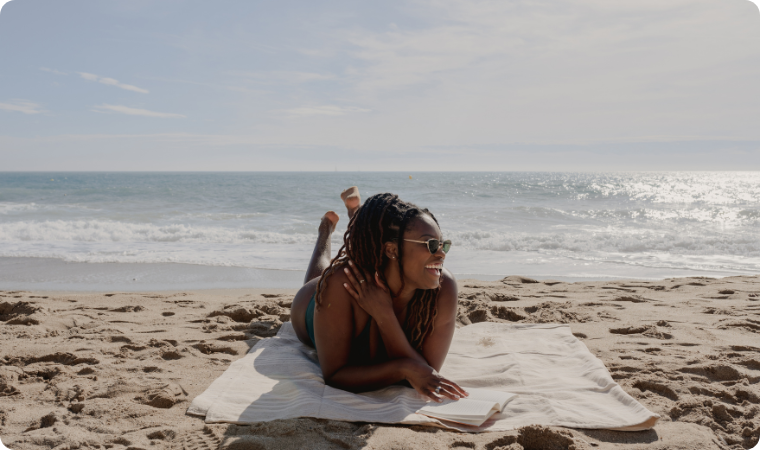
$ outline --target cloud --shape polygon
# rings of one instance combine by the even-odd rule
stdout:
[[[270,83],[284,83],[295,84],[306,83],[318,81],[336,80],[336,75],[329,73],[324,73],[297,71],[281,71],[255,72],[229,71],[229,75],[245,78],[255,82]]]
[[[285,113],[291,116],[301,117],[308,116],[340,116],[353,113],[369,112],[372,110],[355,107],[344,107],[333,105],[325,105],[321,106],[307,106],[284,110]]]
[[[99,106],[95,106],[95,112],[107,112],[107,111],[131,115],[150,117],[167,118],[185,118],[185,115],[170,113],[165,113],[136,108],[126,107],[128,106],[103,104]]]
[[[68,75],[67,73],[59,71],[55,69],[45,68],[46,67],[41,67],[40,70],[58,75]]]
[[[46,112],[41,106],[35,103],[27,101],[21,100],[11,100],[12,103],[0,103],[0,110],[19,112],[26,114],[36,114]]]
[[[5,5],[6,4],[10,2],[10,0],[0,0],[0,11],[2,10]]]
[[[94,81],[103,84],[117,87],[122,89],[145,94],[149,93],[149,91],[135,86],[121,83],[117,80],[112,78],[102,77],[94,74],[79,72],[79,75],[84,79],[90,81]]]

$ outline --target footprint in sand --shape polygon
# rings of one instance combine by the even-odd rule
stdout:
[[[742,373],[732,366],[723,364],[715,364],[713,365],[693,366],[689,366],[678,369],[679,372],[691,374],[706,378],[714,382],[719,382],[740,380],[744,378],[752,378]]]
[[[491,311],[492,315],[500,319],[505,320],[512,322],[517,322],[525,319],[525,316],[517,312],[513,309],[502,306],[492,306]]]
[[[177,434],[174,430],[168,429],[160,429],[147,433],[146,436],[148,439],[157,440],[163,440],[170,441],[176,438]]]
[[[18,365],[20,364],[25,366],[30,364],[42,362],[49,362],[56,363],[68,366],[73,366],[81,364],[88,364],[93,365],[98,364],[101,362],[95,358],[89,357],[80,357],[70,353],[64,352],[58,352],[38,357],[29,357],[25,356],[17,357],[8,357],[6,360],[7,364]]]
[[[169,350],[161,353],[161,358],[168,361],[182,359],[184,356],[177,351],[175,350]]]
[[[214,433],[210,427],[206,426],[201,430],[187,433],[184,438],[181,444],[181,448],[184,450],[203,450],[218,449],[221,444],[221,439]]]
[[[656,326],[652,325],[643,325],[641,326],[631,326],[619,328],[610,328],[609,332],[613,334],[629,335],[636,334],[641,334],[645,336],[654,338],[659,339],[670,339],[673,337],[671,334],[662,332],[658,330]]]
[[[145,308],[139,305],[128,305],[119,308],[113,309],[110,311],[117,312],[138,312],[143,311],[146,309]]]
[[[575,303],[569,302],[561,303],[549,301],[537,305],[523,308],[530,316],[526,321],[532,323],[583,323],[591,321],[591,317],[585,314],[573,312],[571,308],[575,307]]]
[[[206,316],[209,317],[226,316],[236,322],[249,322],[255,318],[265,315],[264,312],[257,309],[248,308],[240,305],[230,305],[225,307],[221,310],[217,310],[210,313]]]
[[[740,321],[721,324],[718,328],[720,329],[739,328],[756,333],[760,330],[760,321],[755,320],[751,319],[747,319]]]
[[[207,355],[217,353],[223,353],[231,355],[237,355],[238,351],[230,347],[226,346],[220,346],[212,343],[200,342],[192,346]]]
[[[673,389],[666,385],[655,381],[647,380],[638,380],[633,383],[633,387],[638,389],[643,392],[650,391],[667,398],[673,401],[679,401],[679,396]]]
[[[138,400],[142,403],[157,408],[166,409],[170,408],[174,405],[184,400],[186,395],[180,386],[173,383],[170,383],[165,385],[148,390],[143,397]]]
[[[575,440],[571,432],[564,430],[555,430],[542,426],[535,425],[519,428],[517,436],[504,436],[485,445],[486,450],[540,450],[559,449],[582,448]]]

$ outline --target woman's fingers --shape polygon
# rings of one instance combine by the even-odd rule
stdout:
[[[348,291],[350,295],[351,295],[357,300],[359,299],[359,295],[358,294],[349,283],[343,283],[344,288]]]
[[[362,288],[361,284],[359,282],[352,271],[347,268],[344,268],[344,272],[346,275],[350,283],[353,287],[356,292],[361,292]]]
[[[439,385],[440,389],[433,389],[430,391],[431,393],[429,396],[433,399],[439,402],[446,400],[452,400],[456,401],[462,398],[459,394]]]
[[[439,398],[447,398],[453,400],[458,400],[464,396],[456,389],[452,383],[445,379],[441,377],[434,381],[429,385],[429,389]]]
[[[443,378],[441,378],[442,385],[446,386],[447,390],[453,392],[461,397],[466,397],[470,394],[466,392],[466,391],[453,381]]]
[[[443,400],[439,394],[437,394],[434,387],[430,387],[426,389],[425,388],[424,392],[420,392],[424,395],[428,397],[432,400],[439,403],[443,401]]]
[[[366,280],[366,276],[361,269],[354,264],[350,259],[349,262],[349,267],[351,268],[352,274],[356,279],[360,280],[361,284],[362,284],[367,281]],[[362,288],[366,286],[361,286]]]
[[[441,385],[441,389],[440,390],[439,395],[447,398],[453,400],[459,400],[462,396],[454,389],[449,386],[443,385]]]

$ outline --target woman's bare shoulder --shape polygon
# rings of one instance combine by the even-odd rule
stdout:
[[[442,269],[441,282],[441,293],[449,293],[453,292],[455,298],[458,291],[458,288],[456,280],[454,276],[447,268]]]
[[[438,300],[439,306],[446,310],[456,311],[457,305],[458,289],[456,279],[447,269],[443,269],[442,272],[440,286],[440,290],[438,296]]]
[[[354,298],[349,293],[345,288],[344,284],[349,282],[347,275],[343,271],[342,267],[336,269],[333,273],[329,274],[324,281],[324,285],[320,301],[321,305],[329,305],[335,303],[342,306],[349,305],[353,306],[355,302]],[[319,289],[318,283],[315,289]]]

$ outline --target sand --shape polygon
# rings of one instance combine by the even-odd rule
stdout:
[[[641,433],[530,427],[503,433],[464,434],[433,428],[350,423],[303,418],[242,426],[204,424],[201,419],[184,414],[191,400],[259,340],[275,334],[284,321],[288,321],[293,290],[263,289],[136,293],[0,292],[0,439],[12,450],[52,448],[175,449],[421,449],[444,448],[489,450],[506,449],[738,449],[755,447],[760,431],[760,277],[686,278],[657,281],[555,282],[512,276],[496,282],[460,280],[459,324],[479,322],[569,323],[573,331],[604,364],[623,389],[662,418],[655,428]]]

